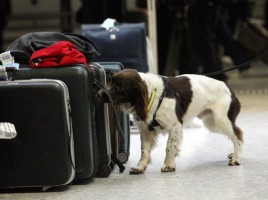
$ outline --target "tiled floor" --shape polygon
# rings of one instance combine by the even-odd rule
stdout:
[[[243,162],[241,166],[231,167],[227,165],[228,160],[227,156],[232,150],[232,145],[230,141],[222,135],[209,133],[204,127],[192,128],[184,128],[185,135],[182,147],[181,157],[176,160],[177,165],[176,172],[168,173],[161,173],[160,170],[164,157],[165,145],[167,136],[162,135],[159,137],[158,144],[152,153],[152,164],[148,166],[147,170],[145,174],[136,176],[127,174],[130,167],[135,166],[139,158],[140,152],[140,147],[139,134],[131,134],[131,154],[124,173],[119,174],[117,167],[108,178],[96,178],[90,182],[78,185],[73,185],[63,188],[57,189],[53,189],[47,192],[31,191],[4,192],[0,193],[0,200],[32,200],[39,199],[46,200],[51,199],[55,200],[100,199],[118,199],[165,200],[169,199],[192,200],[202,199],[215,200],[241,200],[263,200],[268,199],[268,108],[268,94],[266,91],[268,88],[268,66],[259,66],[238,79],[234,73],[229,81],[230,85],[235,89],[242,104],[242,109],[236,123],[243,129],[245,140],[243,154]]]

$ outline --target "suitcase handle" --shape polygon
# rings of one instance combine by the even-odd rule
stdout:
[[[14,81],[16,78],[16,72],[19,70],[15,67],[6,67],[6,72],[11,72],[12,76],[8,79]]]

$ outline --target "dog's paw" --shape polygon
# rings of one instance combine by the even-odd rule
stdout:
[[[235,159],[234,156],[234,154],[232,153],[228,155],[229,160],[228,165],[231,166],[239,166],[241,163],[239,159]]]
[[[129,170],[129,174],[133,175],[137,175],[145,173],[143,172],[145,171],[138,168],[132,168]]]
[[[171,165],[172,166],[168,165],[164,165],[161,169],[161,172],[174,172],[176,169],[176,167]]]
[[[239,166],[240,165],[240,161],[236,160],[235,161],[231,160],[230,160],[228,164],[230,166]]]

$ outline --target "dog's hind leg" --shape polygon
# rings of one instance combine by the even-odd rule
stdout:
[[[164,163],[164,165],[161,169],[162,172],[171,172],[175,171],[176,167],[175,160],[176,156],[179,156],[180,150],[180,145],[182,141],[183,137],[182,126],[179,122],[177,125],[173,127],[171,131],[170,130],[169,135],[166,148],[166,155]]]
[[[198,118],[202,120],[205,127],[211,132],[217,132],[216,126],[213,115],[212,111],[209,109],[208,109],[204,111],[198,115]]]
[[[233,144],[234,150],[233,154],[229,155],[229,160],[230,158],[229,164],[230,166],[239,165],[240,165],[241,161],[242,148],[243,144],[243,134],[240,128],[239,128],[232,122],[230,120],[227,116],[228,115],[222,115],[222,113],[216,111],[214,114],[213,112],[214,116],[215,128],[219,131],[216,131],[225,135],[229,138],[230,138]]]
[[[234,153],[232,153],[227,157],[230,159],[229,164],[230,166],[239,165],[241,164],[241,158],[243,142],[243,134],[241,129],[235,125],[234,124],[233,128],[235,136],[232,138],[231,139],[233,143],[234,147]]]
[[[231,103],[228,112],[228,118],[232,126],[233,134],[232,140],[234,147],[234,153],[233,153],[228,156],[230,160],[229,163],[230,166],[239,165],[240,165],[240,161],[242,152],[243,138],[243,134],[242,130],[238,127],[236,126],[235,122],[238,115],[240,111],[241,106],[239,101],[237,97],[235,96],[233,92],[232,91],[231,99]]]
[[[146,169],[148,164],[149,164],[151,157],[150,159],[150,154],[152,149],[155,145],[157,137],[157,133],[154,131],[149,131],[144,127],[139,127],[139,128],[141,132],[141,157],[137,167],[132,167],[129,172],[131,174],[143,174]]]

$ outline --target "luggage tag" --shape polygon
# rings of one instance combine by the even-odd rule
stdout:
[[[0,81],[6,81],[8,80],[7,69],[7,68],[9,69],[13,69],[18,70],[19,68],[19,64],[14,62],[14,58],[11,54],[10,51],[5,52],[0,54],[0,59],[2,63],[2,65],[0,65]]]
[[[19,63],[15,63],[14,57],[11,55],[10,51],[6,51],[6,52],[0,54],[0,59],[2,63],[2,66],[5,67],[9,67],[16,68],[18,71],[19,67]]]
[[[13,124],[6,122],[1,122],[0,125],[0,139],[12,139],[16,137],[17,135],[17,134],[14,124]]]
[[[115,25],[117,21],[115,19],[107,18],[100,26],[105,29],[111,33],[110,36],[110,40],[116,40],[117,36],[116,38],[116,34],[112,33],[115,31],[118,31],[116,32],[120,31]]]
[[[115,19],[107,18],[108,19],[104,20],[104,22],[100,25],[101,27],[106,29],[108,32],[111,28],[115,27],[116,20]]]

